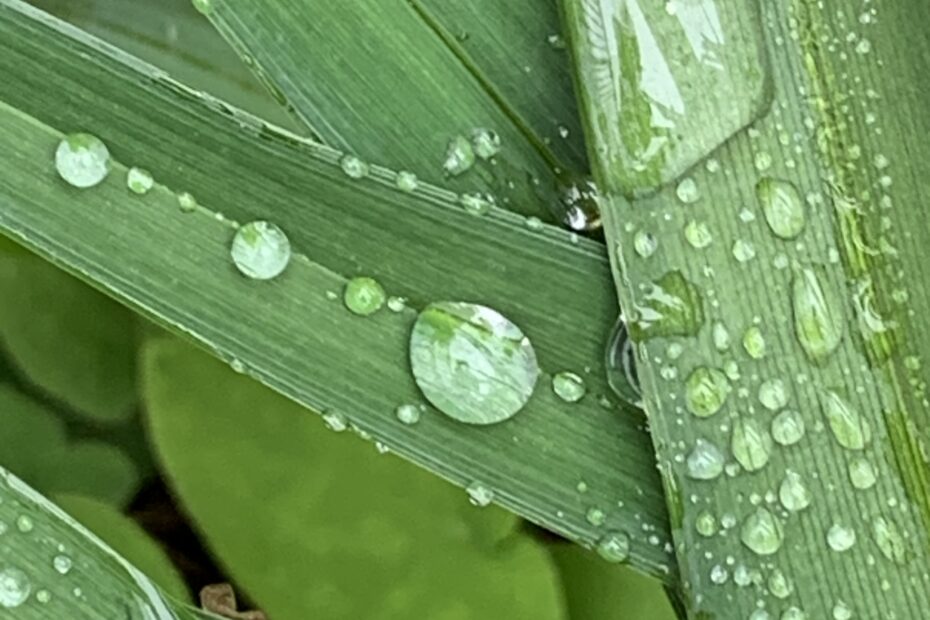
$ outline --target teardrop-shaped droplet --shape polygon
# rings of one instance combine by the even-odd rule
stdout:
[[[782,524],[766,507],[759,507],[744,520],[740,530],[740,539],[745,546],[758,555],[765,556],[775,554],[781,546],[784,536]]]
[[[767,429],[753,418],[741,417],[734,421],[731,439],[731,449],[736,460],[746,471],[753,472],[762,469],[768,462],[771,454],[772,440],[768,433]]]
[[[906,563],[908,555],[908,547],[896,524],[892,521],[881,516],[879,516],[872,521],[872,533],[876,544],[883,555],[889,560],[898,564],[902,564]]]
[[[431,304],[420,313],[411,333],[410,354],[414,378],[426,398],[444,414],[465,423],[483,425],[501,422],[513,416],[526,404],[533,392],[539,373],[535,352],[529,340],[515,324],[493,309],[478,305],[459,302],[440,302]]]
[[[790,182],[767,177],[762,179],[757,183],[756,190],[757,197],[762,207],[765,218],[770,228],[776,236],[785,239],[792,239],[798,236],[804,229],[806,222],[805,204],[797,188]]]
[[[804,481],[801,475],[796,472],[788,470],[779,488],[779,500],[786,510],[793,512],[798,512],[804,510],[810,505],[812,498],[811,493]]]
[[[850,481],[855,488],[861,490],[866,490],[874,486],[877,480],[876,473],[874,467],[869,461],[864,458],[857,458],[849,463],[848,470]]]
[[[685,383],[685,400],[688,410],[697,417],[705,418],[712,416],[718,412],[727,400],[730,392],[730,384],[725,374],[717,369],[701,366],[692,371]]]
[[[687,336],[695,336],[704,322],[703,299],[698,289],[678,270],[667,273],[650,285],[640,298],[634,312],[635,319],[628,325],[634,340],[641,341],[656,337]]]
[[[771,425],[771,430],[773,438],[777,443],[783,446],[790,446],[795,444],[803,438],[805,433],[805,425],[802,417],[798,411],[792,410],[786,410],[781,412],[773,418]]]
[[[615,323],[606,347],[605,364],[608,384],[612,391],[624,402],[638,407],[642,407],[642,394],[636,367],[635,351],[633,343],[629,336],[624,318],[620,316]]]
[[[821,283],[821,279],[813,268],[802,268],[795,274],[792,289],[792,298],[795,330],[798,341],[809,358],[816,363],[821,363],[836,350],[842,340],[844,327],[840,304],[831,290]]]
[[[711,480],[716,478],[723,472],[725,459],[723,454],[717,446],[706,440],[698,438],[693,449],[687,458],[686,464],[688,476],[697,480]]]
[[[820,399],[822,411],[827,419],[835,440],[843,447],[850,450],[863,450],[871,438],[871,429],[867,421],[854,406],[849,403],[837,393],[831,390],[825,390],[821,395]]]

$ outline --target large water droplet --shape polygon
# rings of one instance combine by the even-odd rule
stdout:
[[[102,182],[108,175],[111,165],[110,154],[105,144],[98,137],[85,133],[74,133],[65,136],[58,145],[55,155],[55,166],[62,179],[72,186],[83,189],[95,186]]]
[[[792,297],[795,329],[798,340],[809,359],[817,363],[823,362],[839,345],[843,335],[843,320],[838,301],[833,293],[822,285],[817,272],[811,268],[799,269],[795,275],[792,288]]]
[[[369,277],[354,277],[345,285],[343,300],[346,307],[353,313],[360,316],[369,316],[377,312],[384,306],[387,297],[383,288],[377,280]]]
[[[143,195],[149,192],[154,187],[154,179],[151,173],[143,168],[133,167],[127,171],[127,186],[129,190],[138,195]]]
[[[655,337],[686,336],[695,336],[704,322],[703,300],[697,288],[678,271],[673,271],[665,274],[647,288],[635,310],[635,320],[628,325],[634,340],[640,341]]]
[[[443,168],[446,173],[452,176],[458,176],[469,170],[474,165],[475,159],[475,154],[471,142],[463,136],[458,135],[451,140],[447,148]]]
[[[863,458],[857,458],[849,463],[848,470],[849,477],[852,484],[856,489],[862,490],[866,490],[872,487],[876,482],[876,473],[872,464],[867,460]]]
[[[765,556],[775,554],[782,544],[784,535],[781,523],[769,510],[763,507],[758,507],[755,512],[751,513],[742,524],[740,532],[740,539],[745,546],[758,555]]]
[[[756,187],[756,193],[767,222],[774,234],[784,239],[792,239],[796,237],[803,231],[806,221],[804,202],[795,186],[789,182],[766,177],[759,181]]]
[[[608,384],[614,393],[623,401],[638,407],[642,405],[641,390],[636,365],[634,346],[629,336],[626,324],[621,315],[614,325],[606,349],[605,364]]]
[[[842,552],[849,550],[856,542],[856,536],[855,532],[852,528],[839,524],[833,524],[828,530],[826,537],[828,545],[833,551]]]
[[[575,373],[568,371],[563,371],[555,374],[552,378],[552,388],[554,393],[561,399],[566,402],[573,403],[580,401],[586,394],[586,386],[583,378]]]
[[[787,388],[784,382],[780,379],[771,379],[763,382],[759,387],[758,396],[760,403],[768,409],[774,411],[781,410],[788,402],[789,397]]]
[[[805,431],[805,425],[803,419],[798,411],[792,410],[787,410],[780,413],[773,418],[771,426],[772,434],[775,441],[781,445],[786,446],[794,445],[803,438]]]
[[[17,568],[10,566],[0,569],[0,607],[7,608],[16,608],[23,604],[28,598],[32,588],[32,585],[27,575],[22,571]]]
[[[235,234],[231,247],[230,254],[238,270],[247,277],[259,280],[269,280],[281,274],[288,265],[291,255],[290,243],[284,232],[274,224],[264,221],[255,221],[240,227]]]
[[[765,428],[753,418],[741,417],[734,421],[731,439],[731,449],[736,460],[745,470],[751,472],[760,470],[769,462],[772,446],[772,440]]]
[[[596,549],[598,554],[605,560],[612,563],[619,563],[624,562],[629,558],[630,546],[630,540],[628,536],[621,532],[608,532],[598,541]]]
[[[798,512],[807,508],[811,504],[812,496],[803,480],[802,476],[796,472],[788,470],[779,488],[779,499],[784,508],[791,512]]]
[[[685,396],[687,409],[696,416],[703,418],[712,416],[718,412],[726,401],[730,391],[730,384],[725,374],[719,370],[701,366],[693,370],[686,381],[686,391]]]
[[[725,458],[723,454],[716,445],[706,440],[698,438],[693,449],[687,459],[687,472],[689,477],[699,480],[711,480],[717,478],[723,471]]]
[[[874,519],[872,523],[872,531],[873,537],[882,554],[890,561],[900,564],[904,564],[907,560],[908,551],[906,543],[896,524],[892,521],[880,516]]]
[[[516,325],[495,310],[479,305],[457,302],[440,302],[429,305],[418,317],[411,334],[410,351],[413,374],[419,387],[428,400],[446,415],[466,423],[483,425],[504,421],[521,410],[532,394],[539,374],[535,352],[530,342]]]
[[[852,450],[862,450],[869,442],[871,438],[871,430],[869,424],[857,410],[837,393],[831,390],[825,390],[821,395],[821,407],[827,419],[832,432],[836,440],[842,447]]]
[[[781,599],[785,599],[792,593],[793,587],[790,580],[780,569],[776,568],[771,573],[767,581],[767,585],[770,593],[777,598]]]

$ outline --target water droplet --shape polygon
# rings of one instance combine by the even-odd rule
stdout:
[[[288,265],[291,255],[290,243],[284,232],[274,224],[264,221],[253,221],[239,228],[234,237],[230,252],[233,261],[240,272],[247,277],[258,280],[269,280],[281,274]]]
[[[742,343],[745,350],[753,359],[760,359],[764,357],[766,352],[766,343],[760,328],[756,326],[750,326],[744,333]]]
[[[626,324],[621,315],[615,323],[607,343],[605,364],[608,384],[613,392],[624,402],[637,406],[641,406],[641,391],[636,368],[634,345],[629,337]]]
[[[727,400],[730,390],[730,384],[725,374],[718,370],[702,366],[693,370],[686,381],[685,390],[686,406],[695,416],[703,418],[712,416],[718,412]]]
[[[407,299],[403,297],[392,296],[387,299],[386,305],[391,312],[397,313],[401,312],[407,308]]]
[[[98,137],[85,133],[75,133],[64,136],[57,148],[55,156],[55,165],[59,175],[67,183],[78,188],[89,188],[97,185],[103,181],[109,173],[111,165],[110,154],[105,144]]]
[[[693,449],[687,459],[687,472],[689,477],[698,480],[711,480],[717,478],[723,471],[725,458],[721,451],[712,443],[706,440],[698,438]]]
[[[771,411],[777,411],[781,409],[788,403],[789,397],[786,385],[781,379],[771,379],[763,382],[760,386],[758,392],[758,397],[761,404]]]
[[[652,234],[645,231],[638,231],[634,237],[634,249],[642,258],[647,258],[653,255],[658,246],[658,239]]]
[[[821,407],[827,419],[832,432],[837,442],[843,447],[850,450],[863,450],[871,438],[871,430],[867,421],[860,415],[858,411],[838,394],[831,390],[825,390],[821,395]]]
[[[713,240],[713,236],[708,225],[703,222],[692,220],[685,226],[684,233],[686,241],[693,247],[697,249],[703,249],[709,246]]]
[[[736,460],[745,470],[751,472],[760,470],[769,462],[772,446],[772,441],[767,430],[753,418],[740,417],[734,421],[731,439],[731,449]]]
[[[854,529],[838,524],[833,524],[829,529],[826,536],[829,547],[836,552],[844,552],[851,548],[856,543],[856,535]]]
[[[467,213],[478,216],[485,215],[491,210],[495,203],[494,197],[489,194],[477,193],[471,193],[460,195],[459,202]]]
[[[803,480],[802,476],[796,472],[788,470],[779,488],[779,500],[786,510],[793,512],[798,512],[807,508],[811,504],[812,497],[810,492]]]
[[[714,535],[717,531],[717,521],[714,515],[710,512],[706,510],[702,510],[697,516],[695,520],[695,529],[701,536],[710,537]]]
[[[34,528],[34,524],[31,518],[25,515],[21,515],[16,519],[15,523],[18,530],[22,533],[27,533],[31,532]]]
[[[559,194],[562,211],[558,216],[564,224],[571,229],[579,232],[592,231],[601,227],[601,220],[598,188],[591,178],[575,176],[567,176],[559,179]]]
[[[728,349],[730,345],[730,336],[729,332],[724,324],[720,322],[716,322],[713,326],[712,330],[712,334],[715,348],[719,351],[724,351]]]
[[[406,425],[414,425],[418,423],[420,419],[424,409],[422,405],[412,404],[399,405],[395,410],[395,417],[402,423]]]
[[[32,587],[28,577],[24,572],[14,567],[7,567],[0,570],[0,607],[7,608],[16,608],[26,601],[31,591]]]
[[[874,539],[882,554],[890,561],[900,564],[904,564],[907,560],[908,550],[904,539],[895,523],[881,516],[874,519],[872,523],[872,532]]]
[[[756,169],[760,172],[764,172],[772,167],[773,161],[771,154],[765,151],[760,151],[754,155],[754,162]]]
[[[732,249],[732,254],[739,262],[744,263],[753,259],[756,255],[756,251],[754,245],[748,241],[739,239],[734,242]]]
[[[775,235],[784,239],[792,239],[798,236],[804,229],[806,222],[805,204],[795,185],[786,181],[766,177],[759,181],[756,187],[756,193],[763,210],[766,221]]]
[[[606,515],[603,510],[593,506],[592,508],[588,509],[585,516],[586,521],[593,526],[598,527],[603,526],[606,521]]]
[[[410,349],[413,374],[419,387],[428,400],[446,415],[465,423],[485,425],[503,421],[513,416],[526,404],[533,392],[539,373],[534,349],[519,327],[493,309],[478,305],[455,302],[438,302],[430,305],[420,313],[411,334]]]
[[[686,177],[676,186],[676,195],[684,204],[690,204],[695,202],[700,199],[700,191],[697,185],[693,178]]]
[[[501,149],[501,138],[497,133],[491,130],[483,128],[475,128],[471,134],[473,151],[479,158],[487,160],[493,157],[499,153]]]
[[[183,192],[177,195],[178,204],[181,211],[185,213],[192,213],[197,209],[198,205],[196,198],[190,192]]]
[[[599,556],[605,560],[612,563],[619,563],[624,562],[628,559],[630,550],[630,542],[629,538],[626,534],[619,532],[609,532],[598,541],[596,549]]]
[[[360,316],[369,316],[377,312],[384,306],[386,299],[386,293],[378,281],[369,277],[353,277],[345,286],[343,297],[343,301],[346,307],[353,313]]]
[[[325,412],[321,414],[325,425],[331,430],[335,432],[343,432],[348,429],[349,423],[348,418],[343,414],[339,412]]]
[[[798,607],[792,606],[785,610],[781,615],[780,620],[807,620],[806,614]]]
[[[758,555],[765,556],[775,554],[782,544],[784,535],[781,523],[770,511],[763,507],[759,507],[746,518],[741,527],[740,534],[740,539],[745,546]]]
[[[848,464],[848,475],[853,486],[857,489],[862,490],[866,490],[872,487],[876,482],[876,473],[872,464],[867,460],[863,458],[856,458]]]
[[[141,195],[147,194],[154,186],[154,179],[151,173],[143,168],[133,167],[127,171],[127,186],[129,190],[136,194]]]
[[[360,179],[365,177],[370,173],[370,168],[368,164],[356,156],[349,154],[345,154],[340,160],[340,166],[345,175],[353,179]]]
[[[213,5],[212,0],[192,0],[192,4],[197,11],[204,15],[209,15],[213,10]]]
[[[853,612],[844,601],[838,601],[833,608],[832,613],[834,620],[850,620],[853,616]]]
[[[773,439],[779,444],[785,446],[790,446],[795,444],[802,439],[805,433],[805,427],[803,419],[798,411],[792,410],[787,410],[781,412],[773,418],[771,426]]]
[[[816,363],[821,363],[838,347],[843,335],[843,320],[839,310],[840,306],[832,292],[822,285],[816,271],[811,268],[805,268],[798,271],[795,275],[792,288],[792,296],[795,330],[798,341],[809,358]]]
[[[60,575],[66,575],[71,570],[73,563],[70,557],[66,555],[61,554],[55,556],[53,560],[53,567]]]
[[[419,187],[419,181],[417,177],[414,173],[407,171],[402,171],[397,173],[395,180],[396,187],[405,192],[413,192]]]
[[[767,610],[759,608],[753,611],[748,618],[748,620],[771,620],[771,616]]]
[[[710,573],[710,578],[711,582],[719,585],[723,584],[727,581],[729,577],[729,573],[726,568],[718,564],[713,566]]]
[[[494,499],[494,491],[479,482],[472,482],[466,489],[470,503],[475,506],[482,507],[488,506]]]
[[[8,527],[5,522],[1,521],[0,522],[0,535],[4,534],[8,531]]]
[[[475,154],[471,143],[463,136],[459,135],[454,137],[449,143],[446,152],[443,167],[446,173],[452,176],[457,176],[462,174],[469,170],[475,163]]]
[[[563,371],[555,374],[552,378],[552,388],[554,393],[561,399],[566,402],[573,403],[580,401],[586,394],[586,386],[583,378],[575,373],[568,371]]]
[[[673,271],[667,273],[653,283],[643,295],[635,310],[635,320],[628,325],[633,339],[639,341],[654,337],[691,336],[695,335],[704,323],[703,300],[697,288],[678,271]]]
[[[525,225],[527,229],[534,231],[540,231],[544,229],[544,224],[541,219],[535,216],[530,216],[525,219]]]
[[[44,589],[39,589],[36,593],[35,597],[37,601],[42,604],[48,603],[51,599],[51,594],[48,590]]]
[[[785,599],[792,593],[793,587],[790,580],[781,570],[776,568],[771,573],[767,581],[768,588],[770,593],[777,598],[781,599]]]

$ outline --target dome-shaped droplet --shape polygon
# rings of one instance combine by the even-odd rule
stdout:
[[[764,337],[760,328],[756,326],[750,326],[744,333],[742,343],[745,351],[754,359],[760,359],[765,356],[766,348],[766,343]]]
[[[230,254],[238,270],[247,277],[258,280],[269,280],[281,274],[288,265],[291,255],[290,243],[284,232],[277,225],[264,221],[255,221],[240,227],[235,234],[231,247]]]
[[[833,619],[836,620],[851,620],[853,613],[850,607],[843,601],[838,601],[834,606],[832,611]]]
[[[609,532],[602,537],[598,542],[596,548],[598,555],[608,562],[615,563],[625,562],[629,558],[630,546],[630,542],[629,538],[626,534],[619,532]]]
[[[683,178],[676,187],[676,195],[684,204],[690,204],[695,202],[700,199],[700,191],[696,182],[691,177]]]
[[[684,235],[687,242],[693,247],[697,249],[703,249],[709,246],[713,241],[713,235],[710,230],[709,226],[705,223],[700,221],[692,220],[685,226]]]
[[[777,552],[783,541],[783,528],[779,520],[767,508],[759,507],[745,519],[740,530],[740,539],[745,546],[758,555],[763,556],[771,555]]]
[[[685,383],[685,400],[688,410],[697,417],[705,418],[712,416],[718,412],[727,400],[730,390],[730,384],[725,374],[718,370],[702,366],[692,371]]]
[[[633,343],[629,336],[626,324],[622,316],[615,323],[606,347],[605,364],[608,384],[611,389],[622,401],[638,407],[642,405],[640,384],[636,368],[635,352]]]
[[[410,404],[399,405],[395,410],[395,416],[397,420],[406,425],[414,425],[418,423],[422,415],[424,409],[422,405]]]
[[[831,289],[824,286],[816,271],[810,267],[797,271],[792,286],[792,298],[795,330],[798,341],[809,358],[816,363],[822,363],[840,344],[843,334],[843,319],[840,309],[841,307]]]
[[[478,305],[458,302],[440,302],[429,305],[418,317],[411,334],[410,351],[413,374],[418,385],[428,400],[446,415],[466,423],[483,425],[504,421],[522,409],[532,394],[539,374],[535,352],[529,340],[515,324],[493,309]]]
[[[743,417],[734,420],[731,441],[731,449],[736,460],[745,470],[751,472],[760,470],[768,463],[771,453],[772,441],[766,428],[753,418]]]
[[[25,515],[20,515],[15,521],[16,526],[17,530],[23,533],[29,533],[33,531],[34,527],[34,522],[29,516]]]
[[[463,136],[457,135],[450,141],[446,151],[443,167],[446,173],[452,176],[458,176],[469,170],[474,165],[475,159],[475,153],[470,141]]]
[[[586,386],[583,378],[577,374],[569,371],[563,371],[555,374],[552,378],[552,388],[554,393],[561,399],[566,402],[573,403],[580,401],[586,394]]]
[[[473,482],[466,487],[466,492],[472,505],[480,507],[486,507],[494,500],[494,491],[480,482]]]
[[[872,534],[876,544],[883,555],[889,560],[898,564],[903,564],[907,561],[908,551],[907,545],[896,524],[892,521],[881,516],[879,516],[872,521]]]
[[[803,231],[806,222],[805,205],[796,187],[790,182],[766,177],[759,181],[756,187],[756,194],[768,224],[775,235],[784,239],[792,239],[796,237]]]
[[[354,277],[345,285],[343,300],[346,307],[353,313],[360,316],[369,316],[379,311],[385,304],[387,297],[383,288],[377,280],[369,277]]]
[[[712,513],[706,510],[702,510],[695,519],[695,529],[701,536],[710,537],[717,533],[717,519]]]
[[[826,537],[829,547],[833,550],[839,552],[844,552],[851,548],[856,543],[856,535],[854,530],[847,526],[840,524],[833,524],[828,530]]]
[[[127,171],[127,186],[129,190],[138,195],[143,195],[149,192],[154,187],[154,179],[151,173],[143,168],[133,167]]]
[[[58,145],[55,155],[55,166],[62,179],[72,186],[79,188],[88,188],[98,185],[107,177],[111,166],[110,154],[105,144],[98,137],[85,133],[74,133],[65,136]]]
[[[775,378],[764,381],[760,386],[758,392],[758,397],[761,404],[768,409],[774,411],[780,410],[788,403],[789,397],[787,387],[783,380]]]
[[[634,249],[642,258],[647,258],[653,255],[658,246],[658,240],[653,234],[646,231],[640,230],[634,236],[633,243]]]
[[[213,4],[212,0],[192,0],[192,4],[197,11],[204,15],[209,15],[213,10]]]
[[[8,566],[6,567],[0,567],[0,608],[15,608],[20,606],[27,600],[32,589],[32,585],[27,575],[21,570],[14,567]]]
[[[871,430],[869,424],[853,405],[849,403],[837,393],[831,390],[826,390],[821,395],[821,407],[828,421],[831,430],[836,441],[843,447],[850,450],[863,450],[871,438]]]
[[[780,569],[775,568],[769,576],[767,582],[767,586],[770,593],[777,598],[781,599],[785,599],[792,593],[793,587],[790,579]]]
[[[60,553],[53,558],[53,566],[56,571],[57,572],[62,575],[66,575],[71,569],[73,565],[73,562],[69,556]]]
[[[501,139],[498,133],[491,130],[483,128],[477,128],[472,131],[471,136],[473,151],[479,158],[487,160],[493,157],[499,153],[501,149]]]
[[[370,166],[365,162],[356,156],[350,154],[346,154],[340,160],[340,166],[345,174],[352,179],[360,179],[366,177],[370,171]]]
[[[723,472],[725,459],[724,455],[716,445],[702,438],[698,438],[695,442],[695,446],[687,458],[686,464],[688,477],[698,480],[711,480],[716,478]]]
[[[783,446],[790,446],[795,444],[803,438],[805,433],[805,425],[803,419],[798,411],[792,410],[787,410],[781,412],[773,418],[771,425],[772,437],[779,444]]]
[[[591,525],[597,527],[603,526],[606,522],[606,514],[600,508],[592,507],[586,511],[585,520]]]
[[[408,193],[416,190],[419,186],[419,181],[417,177],[414,173],[407,171],[402,171],[397,173],[395,180],[396,186],[401,190]]]
[[[793,512],[798,512],[807,508],[811,504],[812,496],[799,473],[788,470],[779,488],[779,500],[786,510]]]
[[[862,490],[866,490],[875,485],[877,479],[875,470],[872,464],[867,460],[863,458],[856,458],[849,463],[848,468],[848,472],[851,483],[857,489]]]

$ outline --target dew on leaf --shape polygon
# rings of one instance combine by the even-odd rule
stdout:
[[[577,374],[569,371],[561,371],[552,376],[552,388],[554,393],[562,400],[569,403],[574,403],[579,401],[585,396],[587,389],[583,378]]]
[[[484,215],[490,212],[495,203],[494,197],[489,194],[477,193],[462,194],[459,198],[459,202],[467,213],[478,216]]]
[[[855,407],[837,393],[831,390],[825,390],[821,395],[820,401],[822,410],[827,419],[834,438],[844,448],[851,450],[863,450],[871,438],[871,429],[868,423]]]
[[[472,146],[474,152],[479,158],[487,160],[493,157],[499,153],[501,149],[501,137],[495,132],[485,128],[476,128],[471,133]]]
[[[753,418],[741,417],[734,421],[731,439],[731,449],[736,460],[746,471],[753,472],[762,469],[768,462],[771,454],[772,440],[767,429]]]
[[[767,223],[774,234],[782,239],[792,239],[798,236],[804,229],[806,222],[805,205],[795,185],[786,181],[765,177],[756,184],[756,194],[763,211]]]
[[[801,475],[789,469],[779,487],[779,499],[783,507],[790,512],[798,512],[807,508],[811,504],[812,496]]]
[[[782,524],[766,507],[759,507],[745,519],[740,530],[740,539],[745,546],[758,555],[767,556],[776,553],[781,546],[784,536]]]
[[[58,145],[55,155],[55,166],[58,173],[63,180],[72,186],[83,189],[89,188],[97,185],[105,179],[109,173],[111,166],[110,154],[106,146],[100,139],[93,135],[85,133],[73,133],[65,136]]]
[[[816,271],[811,268],[803,268],[795,274],[792,287],[792,300],[796,337],[810,360],[816,363],[823,363],[838,347],[843,336],[843,319],[840,313],[840,305],[832,291],[824,286]]]
[[[635,309],[635,319],[629,325],[630,332],[635,340],[640,341],[655,337],[695,336],[704,322],[703,299],[698,289],[679,271],[670,271],[647,287]]]
[[[783,446],[790,446],[795,444],[803,438],[805,433],[805,425],[802,417],[798,411],[792,410],[786,410],[781,412],[773,418],[771,425],[772,438],[779,444]]]
[[[344,304],[352,313],[361,316],[369,316],[377,312],[384,306],[387,297],[383,288],[377,280],[369,277],[353,277],[345,286],[343,297]]]
[[[879,516],[872,521],[872,534],[876,544],[884,557],[893,562],[899,564],[904,564],[907,560],[908,551],[906,543],[897,526],[894,522],[881,516]]]
[[[127,186],[129,190],[138,195],[143,195],[149,192],[154,187],[154,179],[151,173],[143,168],[133,167],[127,171]]]
[[[848,473],[850,481],[855,488],[861,490],[866,490],[872,487],[876,482],[876,473],[872,464],[864,458],[856,458],[849,463],[848,468]]]
[[[459,135],[453,138],[449,143],[446,152],[443,167],[446,173],[452,176],[457,176],[462,174],[469,170],[475,163],[475,153],[470,141],[463,136]]]
[[[354,179],[360,179],[368,176],[371,167],[364,161],[355,155],[347,154],[342,157],[339,162],[342,170],[347,177]]]
[[[750,326],[744,333],[742,341],[744,349],[751,358],[756,359],[760,359],[765,356],[766,348],[766,343],[764,337],[760,328],[756,326]]]
[[[291,255],[290,243],[284,232],[275,224],[265,221],[255,221],[238,228],[231,245],[230,254],[236,267],[243,275],[256,280],[268,280],[276,277],[282,273],[289,263]]]
[[[617,397],[629,404],[636,406],[641,406],[641,390],[636,365],[634,346],[629,336],[626,323],[621,315],[615,323],[607,344],[605,358],[605,364],[608,385]]]
[[[770,379],[763,382],[760,386],[758,392],[758,399],[763,406],[772,411],[777,411],[781,409],[788,403],[789,397],[787,388],[784,382],[780,379]]]
[[[395,179],[395,184],[398,189],[409,193],[415,191],[419,185],[419,181],[417,177],[414,173],[407,171],[399,171]]]
[[[5,608],[9,609],[19,607],[27,600],[32,589],[32,585],[26,573],[15,567],[7,566],[0,569],[0,608]]]
[[[709,246],[713,241],[713,236],[708,225],[703,222],[692,220],[684,227],[684,235],[687,242],[693,247],[697,249],[703,249]]]
[[[705,418],[712,416],[718,412],[726,401],[730,391],[730,384],[725,374],[719,370],[701,366],[692,371],[685,383],[685,399],[688,410],[697,417]]]
[[[619,532],[609,532],[602,537],[598,542],[596,548],[598,555],[605,560],[612,563],[619,563],[624,562],[629,559],[630,545],[630,539],[626,534]]]
[[[839,524],[833,524],[828,530],[826,537],[828,545],[833,551],[842,552],[849,550],[856,543],[856,535],[854,530],[850,527]]]
[[[191,213],[197,210],[198,203],[195,197],[190,192],[182,192],[177,195],[178,205],[181,211],[185,213]]]
[[[699,437],[695,442],[695,446],[687,458],[686,464],[687,468],[687,473],[690,478],[698,480],[711,480],[717,478],[723,471],[725,458],[723,454],[717,446],[710,442]]]
[[[66,575],[71,569],[73,565],[72,559],[68,556],[60,553],[53,558],[53,566],[56,571],[57,572],[62,575]]]

